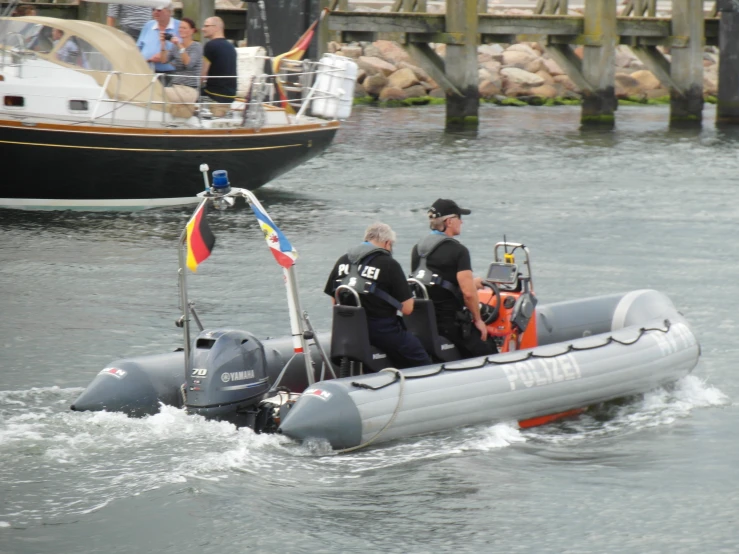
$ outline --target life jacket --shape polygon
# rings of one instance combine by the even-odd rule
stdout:
[[[401,309],[402,305],[399,301],[377,286],[377,281],[372,279],[367,272],[372,267],[368,265],[376,256],[386,255],[390,255],[387,250],[375,246],[370,243],[365,242],[350,249],[347,254],[350,263],[348,274],[336,280],[334,290],[341,285],[349,286],[354,289],[357,293],[366,295],[371,294],[389,304],[397,310]]]
[[[442,233],[432,232],[418,243],[416,247],[419,258],[419,264],[417,268],[411,276],[422,283],[427,287],[434,285],[439,286],[452,293],[457,300],[464,306],[464,298],[461,289],[457,284],[444,279],[439,275],[430,270],[427,265],[427,258],[442,244],[446,242],[457,242],[456,240]]]

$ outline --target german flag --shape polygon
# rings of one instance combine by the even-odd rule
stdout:
[[[208,258],[215,244],[216,239],[209,226],[207,221],[208,205],[209,201],[203,201],[193,214],[186,227],[187,237],[187,266],[191,271],[196,272],[197,266]]]
[[[279,97],[281,106],[289,113],[295,114],[294,110],[288,103],[288,99],[283,87],[283,84],[278,74],[282,60],[285,59],[296,61],[301,60],[310,45],[317,26],[329,12],[329,8],[324,8],[316,21],[314,21],[311,25],[288,52],[279,55],[273,58],[272,65],[275,78],[275,82]]]

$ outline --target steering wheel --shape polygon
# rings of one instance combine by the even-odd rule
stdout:
[[[480,304],[481,318],[486,325],[490,324],[497,320],[500,312],[501,301],[501,295],[499,287],[493,282],[483,280],[482,283],[483,288],[490,288],[494,294],[495,300],[495,306],[491,306],[488,304]]]

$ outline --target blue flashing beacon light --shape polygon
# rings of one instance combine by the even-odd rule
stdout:
[[[212,174],[212,192],[219,194],[227,194],[231,189],[230,184],[228,178],[228,174],[226,170],[215,170]]]

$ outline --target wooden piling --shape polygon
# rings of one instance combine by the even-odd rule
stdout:
[[[590,84],[590,88],[583,90],[583,100],[581,116],[581,123],[585,125],[596,125],[614,126],[614,115],[617,105],[614,88],[615,78],[615,50],[618,39],[617,30],[617,11],[616,0],[586,0],[584,16],[584,53],[582,63],[582,76]]]
[[[78,18],[82,20],[95,22],[104,24],[106,21],[106,17],[108,5],[99,3],[87,2],[80,2],[78,13]]]
[[[538,0],[536,15],[477,14],[488,5],[485,0],[447,0],[447,14],[418,12],[422,0],[395,0],[395,7],[416,11],[387,13],[338,12],[330,18],[329,29],[340,33],[343,41],[374,41],[379,35],[395,34],[402,35],[399,40],[423,69],[444,89],[447,100],[447,127],[476,127],[478,123],[477,44],[538,40],[582,92],[583,101],[581,119],[582,124],[614,125],[617,104],[615,94],[615,57],[617,44],[628,44],[645,64],[671,93],[671,124],[700,122],[703,100],[703,49],[705,44],[718,44],[719,19],[704,16],[702,0],[673,0],[673,18],[656,17],[656,0],[630,0],[624,11],[636,16],[617,17],[617,0],[585,0],[584,16],[567,13],[568,0]],[[723,49],[719,88],[725,95],[725,111],[718,111],[739,123],[739,31],[739,0],[718,0],[735,6],[726,16],[722,31],[725,53]],[[447,45],[445,60],[435,53],[431,43]],[[584,51],[581,60],[572,45],[581,45]],[[669,48],[671,56],[663,54],[662,47]]]
[[[672,0],[671,77],[676,87],[671,89],[670,125],[683,125],[688,124],[701,125],[703,104],[703,53],[705,41],[704,32],[705,26],[703,8],[703,0]]]
[[[719,40],[720,57],[718,91],[716,122],[720,124],[739,124],[739,39],[739,4],[731,0],[719,0],[718,8],[720,13]]]
[[[462,95],[447,92],[446,101],[446,129],[477,128],[479,124],[479,99],[477,61],[478,29],[478,0],[459,0],[454,2],[447,2],[445,21],[447,34],[453,41],[446,45],[445,71],[449,80]]]
[[[202,28],[203,23],[206,19],[215,15],[215,3],[201,0],[182,0],[183,4],[182,13],[183,17],[188,17],[195,21],[198,26]]]
[[[194,21],[196,25],[202,28],[203,24],[208,17],[212,17],[216,14],[214,2],[204,2],[201,0],[182,0],[182,17],[188,17]]]
[[[679,92],[680,88],[677,83],[673,80],[671,64],[656,46],[645,45],[630,45],[632,51],[652,74],[670,91],[675,90]]]
[[[337,34],[329,32],[328,23],[328,18],[324,18],[317,27],[315,39],[316,51],[316,59],[319,59],[328,52],[328,43],[332,40],[341,40],[341,36],[334,36]],[[323,9],[348,11],[348,0],[318,0],[316,14],[316,18],[321,13]]]

